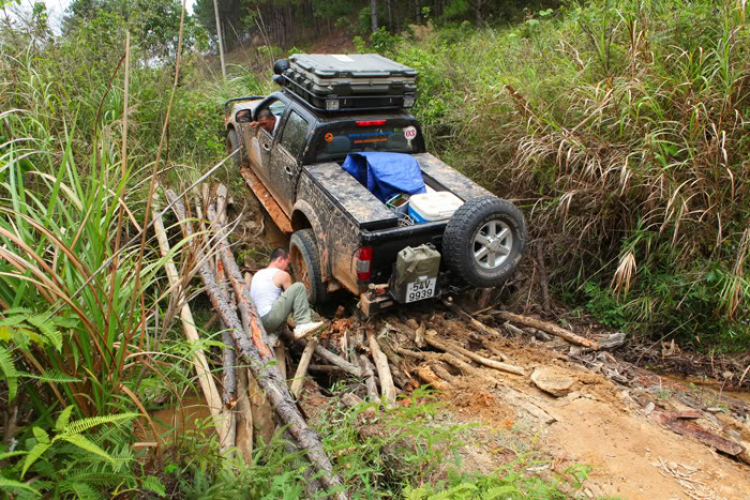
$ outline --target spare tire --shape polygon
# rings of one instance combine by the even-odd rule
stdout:
[[[471,286],[489,288],[498,286],[511,277],[522,255],[526,238],[526,230],[523,215],[514,205],[506,200],[491,196],[469,199],[454,213],[447,225],[443,240],[443,256],[449,269],[460,279]]]
[[[291,235],[289,252],[292,266],[291,273],[295,282],[300,282],[304,284],[308,291],[308,300],[311,305],[321,305],[328,300],[327,284],[323,282],[318,248],[316,238],[312,229],[303,229],[295,232]]]

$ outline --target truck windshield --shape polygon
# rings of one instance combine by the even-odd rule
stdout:
[[[319,130],[314,143],[316,161],[330,161],[343,160],[348,153],[369,152],[381,152],[412,153],[419,152],[418,130],[414,125],[404,124],[388,124],[386,120],[374,120],[370,121],[352,122],[342,126],[338,124],[334,127]]]

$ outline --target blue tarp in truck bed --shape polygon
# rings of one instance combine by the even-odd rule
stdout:
[[[350,153],[341,167],[349,173],[371,192],[377,198],[384,203],[397,194],[404,193],[412,195],[426,192],[425,185],[419,164],[415,158],[408,154],[379,152]]]

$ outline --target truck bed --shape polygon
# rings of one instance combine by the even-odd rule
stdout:
[[[306,166],[304,169],[316,185],[331,197],[335,204],[346,214],[352,218],[359,228],[372,230],[398,226],[398,217],[379,200],[338,164],[334,162]]]

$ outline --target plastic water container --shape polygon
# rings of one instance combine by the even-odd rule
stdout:
[[[457,209],[463,204],[462,200],[452,193],[445,191],[439,191],[413,195],[410,199],[408,213],[411,218],[417,223],[423,223],[444,220],[450,218]]]

